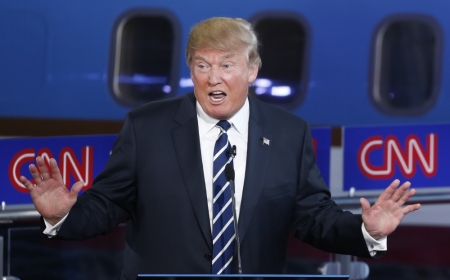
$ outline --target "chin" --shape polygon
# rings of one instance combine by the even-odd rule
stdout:
[[[213,110],[210,110],[206,113],[211,117],[220,120],[225,120],[230,118],[230,116],[229,112],[225,112],[224,110],[217,110],[211,109]]]

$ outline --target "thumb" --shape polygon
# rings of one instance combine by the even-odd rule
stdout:
[[[70,194],[71,196],[76,198],[77,197],[79,192],[80,192],[84,184],[82,181],[79,181],[73,185],[70,191]]]
[[[361,208],[362,206],[362,211],[363,213],[369,211],[370,209],[370,204],[368,200],[364,198],[360,198]]]

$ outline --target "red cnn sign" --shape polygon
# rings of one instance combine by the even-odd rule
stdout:
[[[93,178],[93,162],[94,152],[92,146],[82,146],[81,159],[80,161],[71,147],[65,147],[60,150],[58,163],[63,179],[64,184],[69,187],[71,175],[77,181],[83,181],[84,183],[82,190],[86,190],[92,186]],[[20,174],[25,170],[23,167],[35,162],[35,158],[38,156],[42,156],[48,167],[50,158],[55,158],[49,148],[42,148],[36,153],[34,148],[26,148],[16,153],[10,162],[8,171],[9,179],[14,188],[21,192],[28,192],[26,188],[20,183],[19,179],[21,175],[28,176],[28,173]],[[33,179],[31,183],[35,183]]]
[[[404,149],[395,135],[389,135],[383,139],[383,136],[375,136],[367,138],[360,146],[357,157],[358,165],[361,172],[367,177],[371,179],[388,179],[394,177],[395,167],[396,165],[405,178],[410,178],[415,177],[418,165],[426,177],[431,177],[435,176],[438,169],[438,134],[430,133],[426,135],[426,146],[422,144],[418,136],[412,134],[406,137]],[[382,154],[383,162],[381,165],[376,165],[371,162],[371,155],[375,153]]]

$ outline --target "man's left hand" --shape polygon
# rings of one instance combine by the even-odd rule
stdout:
[[[415,204],[402,207],[415,193],[414,189],[407,191],[410,186],[410,182],[405,182],[399,188],[400,180],[394,180],[378,198],[376,202],[371,207],[368,200],[362,197],[360,201],[362,208],[362,217],[366,230],[374,239],[378,239],[387,236],[395,230],[405,215],[409,213],[417,210],[420,208],[420,204]]]

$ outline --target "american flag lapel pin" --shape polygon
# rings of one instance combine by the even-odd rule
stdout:
[[[264,137],[262,138],[263,142],[264,145],[268,145],[269,146],[270,144],[270,140]]]

